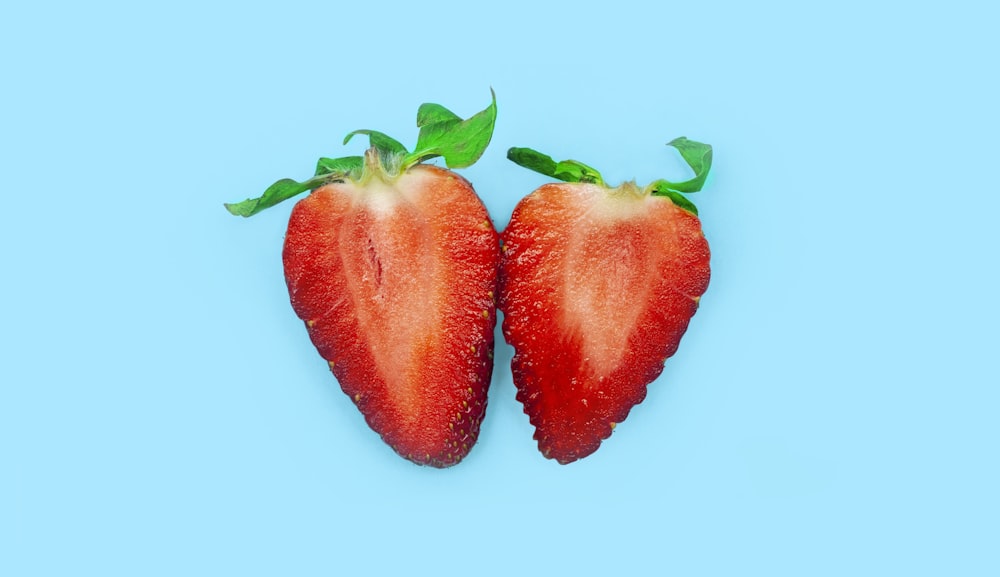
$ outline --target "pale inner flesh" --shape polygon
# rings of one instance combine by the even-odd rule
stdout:
[[[633,331],[653,288],[656,263],[648,244],[650,240],[643,231],[649,231],[640,206],[644,199],[607,198],[603,189],[590,199],[593,203],[589,210],[582,213],[570,232],[564,286],[562,323],[580,339],[585,365],[599,379],[608,375],[620,366],[624,352],[629,348],[628,340]]]
[[[421,382],[415,373],[421,369],[427,350],[433,349],[438,338],[441,297],[434,289],[441,285],[442,268],[437,257],[434,232],[418,203],[425,177],[419,174],[407,174],[391,184],[372,182],[358,192],[356,210],[342,232],[346,236],[341,244],[348,282],[356,304],[361,337],[367,340],[379,373],[386,382],[390,394],[403,404],[415,403],[422,397],[411,384]]]

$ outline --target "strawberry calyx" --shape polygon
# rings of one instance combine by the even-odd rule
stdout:
[[[492,138],[497,112],[495,94],[491,88],[491,104],[485,109],[467,119],[463,119],[442,105],[431,103],[422,104],[418,110],[416,123],[419,130],[417,142],[412,153],[398,141],[381,132],[365,129],[353,131],[343,141],[345,145],[356,135],[361,134],[369,136],[369,147],[364,156],[351,156],[334,159],[320,157],[313,176],[306,180],[281,179],[269,186],[261,196],[236,203],[224,203],[225,208],[233,215],[248,217],[304,192],[349,179],[362,184],[377,174],[382,179],[390,182],[413,166],[441,156],[449,169],[462,168],[472,165],[480,158]]]
[[[712,147],[706,144],[680,137],[666,143],[678,151],[683,159],[694,172],[695,176],[687,181],[675,182],[662,179],[653,182],[640,190],[642,195],[662,196],[668,198],[681,208],[697,215],[697,207],[682,193],[694,193],[702,189],[712,164]],[[521,166],[550,177],[566,182],[596,184],[612,190],[635,193],[638,189],[634,181],[630,181],[615,187],[608,186],[599,172],[594,168],[575,160],[556,161],[549,156],[529,148],[514,147],[509,149],[507,155],[508,159]]]

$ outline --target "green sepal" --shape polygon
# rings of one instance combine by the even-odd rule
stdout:
[[[478,160],[486,149],[492,137],[497,113],[495,93],[491,90],[491,104],[486,108],[465,121],[443,106],[431,103],[424,104],[418,110],[417,125],[420,130],[414,151],[405,157],[402,164],[404,169],[435,157],[443,157],[448,168],[460,168],[469,166]]]
[[[695,173],[694,178],[676,183],[664,179],[658,180],[649,185],[650,195],[668,197],[679,207],[698,216],[698,211],[694,204],[680,193],[696,193],[702,189],[712,164],[712,149],[710,145],[690,140],[685,137],[679,137],[666,144],[676,148],[682,157]]]
[[[691,201],[678,192],[670,190],[667,190],[659,193],[653,192],[653,196],[663,196],[668,198],[676,205],[681,208],[690,212],[696,216],[698,215],[698,209]]]
[[[385,134],[378,131],[363,129],[354,131],[346,135],[343,144],[347,144],[355,135],[360,134],[368,135],[370,146],[376,148],[383,156],[396,155],[406,155],[408,152],[404,145]]]
[[[461,122],[462,120],[460,117],[445,107],[441,105],[433,103],[424,103],[419,107],[417,115],[417,127],[421,128],[428,125],[454,121]]]
[[[690,193],[700,191],[704,184],[712,164],[712,149],[710,145],[690,140],[685,137],[679,137],[666,144],[676,148],[682,157],[695,173],[694,178],[676,183],[662,179],[652,183],[646,189],[650,195],[667,197],[679,207],[697,215],[697,207],[680,193]],[[507,158],[521,166],[550,177],[568,182],[593,183],[606,186],[599,172],[588,165],[572,160],[557,162],[548,156],[529,148],[514,147],[508,150]]]
[[[547,176],[568,182],[605,184],[601,175],[597,170],[576,160],[569,160],[557,162],[547,155],[529,148],[514,147],[508,150],[507,158],[516,164]]]
[[[592,183],[598,184],[603,186],[605,184],[601,175],[596,169],[577,161],[572,160],[560,161],[556,166],[554,177],[567,182]]]
[[[308,190],[318,187],[325,183],[328,177],[325,175],[320,177],[315,177],[304,182],[300,182],[290,179],[282,179],[269,186],[260,198],[250,199],[237,203],[224,203],[225,208],[232,214],[238,216],[248,217]]]
[[[314,177],[301,182],[290,179],[283,179],[279,180],[266,189],[262,196],[237,203],[224,203],[225,207],[232,215],[248,217],[304,192],[334,182],[341,181],[355,174],[360,174],[363,164],[363,159],[359,156],[353,156],[334,159],[322,158],[318,160]]]
[[[713,151],[710,145],[690,140],[685,137],[679,137],[666,144],[676,148],[682,157],[695,173],[695,177],[686,181],[675,183],[664,180],[657,181],[654,185],[659,189],[688,193],[698,192],[702,189],[712,164]]]
[[[465,121],[443,106],[427,102],[418,109],[417,125],[420,130],[415,152],[411,153],[398,141],[381,132],[364,129],[349,133],[344,140],[345,145],[357,134],[368,135],[370,147],[378,152],[384,166],[390,167],[393,175],[425,160],[442,155],[449,168],[462,168],[470,165],[480,158],[491,140],[496,118],[496,94],[491,90],[491,105]],[[362,156],[351,156],[336,159],[320,158],[317,163],[314,177],[301,182],[290,179],[281,179],[270,186],[260,197],[236,203],[224,203],[225,208],[234,215],[248,217],[304,192],[333,182],[363,178],[365,162]]]
[[[520,166],[547,176],[555,178],[557,163],[549,156],[529,148],[513,147],[507,151],[507,158]]]

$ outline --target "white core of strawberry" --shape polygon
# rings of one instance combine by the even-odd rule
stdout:
[[[577,221],[573,224],[566,247],[563,293],[563,321],[570,333],[579,336],[586,366],[599,379],[610,374],[620,367],[626,353],[633,345],[629,341],[657,283],[663,250],[660,239],[652,237],[663,232],[662,228],[654,225],[650,219],[657,218],[651,206],[669,201],[651,196],[632,181],[615,188],[592,185],[577,186],[572,189],[577,195],[572,204],[578,207]]]
[[[422,193],[427,189],[428,174],[419,170],[407,172],[390,182],[374,177],[364,185],[350,183],[355,200],[355,220],[359,229],[357,234],[349,234],[349,238],[364,238],[365,247],[344,243],[343,261],[353,265],[346,275],[358,306],[358,319],[380,373],[401,404],[414,404],[424,398],[421,391],[412,390],[412,383],[421,382],[413,372],[421,369],[426,351],[435,347],[439,334],[439,322],[442,297],[433,290],[441,284],[435,264],[433,239],[418,204]],[[353,258],[360,253],[364,258]]]

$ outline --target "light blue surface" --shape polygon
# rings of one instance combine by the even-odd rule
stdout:
[[[3,279],[0,332],[0,575],[362,575],[371,567],[390,574],[551,575],[629,573],[687,575],[1000,575],[998,288],[997,15],[982,2],[896,3],[689,2],[677,8],[622,0],[606,5],[559,10],[541,2],[441,3],[396,7],[391,3],[281,2],[278,7],[129,3],[20,4],[0,9],[0,169],[4,191],[0,222]],[[339,145],[344,133],[376,128],[412,145],[416,107],[438,101],[465,116],[485,107],[493,86],[500,114],[492,145],[480,162],[466,171],[501,229],[517,201],[545,180],[504,160],[508,146],[527,146],[594,165],[611,181],[682,177],[682,162],[663,144],[680,134],[715,145],[715,165],[707,189],[695,196],[713,252],[713,281],[679,351],[641,404],[595,455],[565,468],[540,457],[510,380],[510,348],[501,344],[481,441],[462,465],[443,471],[416,467],[398,457],[368,429],[312,347],[287,302],[279,255],[291,201],[245,221],[226,214],[221,203],[255,196],[278,177],[307,177],[317,157],[358,153],[364,142]]]

